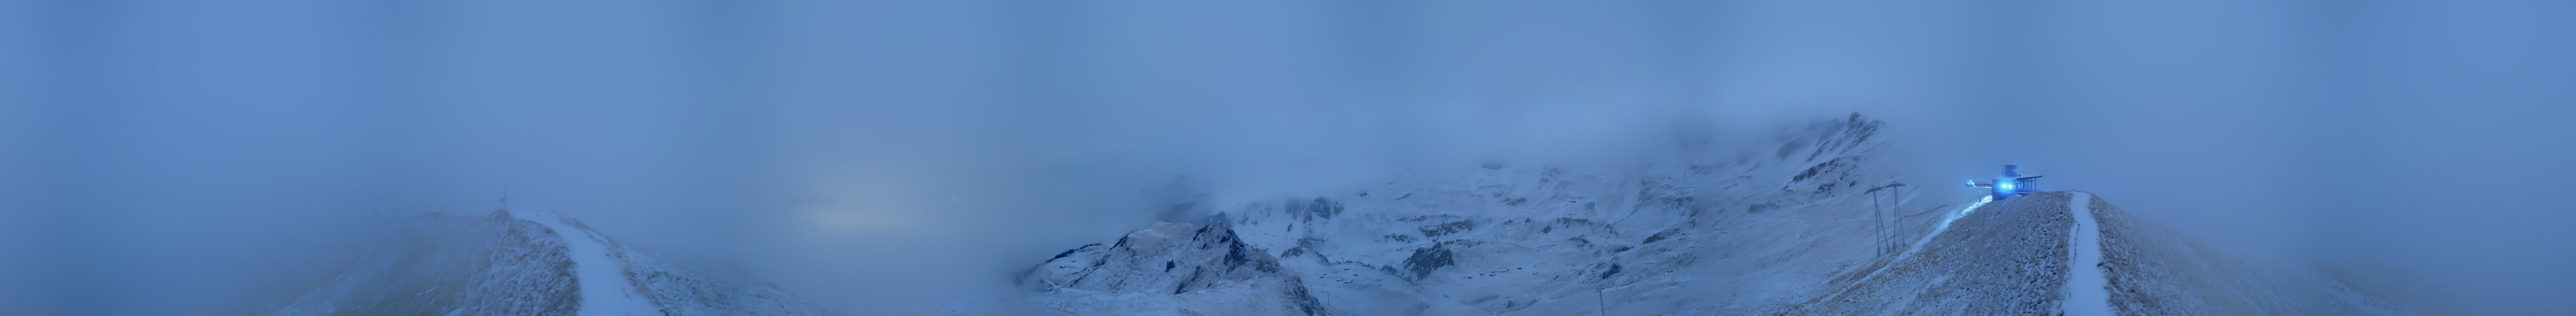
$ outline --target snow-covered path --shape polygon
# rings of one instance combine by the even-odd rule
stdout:
[[[540,211],[522,211],[512,210],[514,216],[547,226],[564,240],[568,248],[568,255],[574,263],[575,278],[579,287],[581,302],[575,315],[592,316],[664,315],[660,309],[641,297],[625,276],[626,267],[623,260],[612,256],[603,238],[586,230],[578,229],[568,225],[555,213]]]
[[[2108,300],[2107,279],[2099,265],[2102,257],[2099,225],[2089,209],[2090,194],[2081,192],[2070,192],[2069,208],[2076,220],[2075,228],[2071,231],[2073,253],[2070,257],[2068,281],[2064,290],[2065,298],[2061,306],[2065,315],[2074,316],[2113,315]]]

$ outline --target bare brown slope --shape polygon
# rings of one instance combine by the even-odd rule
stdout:
[[[508,213],[498,212],[481,216],[457,216],[435,215],[415,219],[391,248],[361,260],[331,284],[269,314],[280,315],[478,315],[572,315],[579,303],[578,290],[570,271],[573,262],[566,256],[562,240],[544,226],[510,217]]]
[[[2066,206],[2069,195],[2063,192],[2048,192],[1992,203],[1954,222],[1951,227],[1911,257],[1858,268],[1830,282],[1846,288],[1792,307],[1774,315],[1872,315],[1888,313],[1903,315],[2040,315],[2056,313],[2061,299],[2060,291],[2065,280],[2068,229],[2072,226],[2072,216]],[[1878,265],[1893,265],[1871,277]]]
[[[2105,276],[2110,278],[2110,302],[2120,315],[2402,315],[2407,314],[2369,297],[2358,294],[2321,275],[2287,266],[2258,264],[2177,235],[2164,228],[2136,218],[2100,198],[2090,200],[2092,211],[2102,225]]]

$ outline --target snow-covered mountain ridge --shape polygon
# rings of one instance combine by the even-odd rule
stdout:
[[[348,268],[329,284],[267,314],[284,316],[293,315],[823,315],[830,314],[769,286],[731,280],[622,244],[570,218],[543,211],[498,211],[482,216],[429,215],[411,220],[403,237]]]
[[[1778,144],[1755,153],[1708,152],[1614,164],[1521,166],[1490,164],[1446,170],[1413,170],[1361,191],[1229,205],[1186,200],[1175,208],[1206,208],[1201,224],[1159,224],[1110,245],[1075,248],[1032,269],[1022,280],[1053,313],[1071,315],[1639,315],[2060,314],[2072,268],[2095,268],[2105,272],[2112,309],[2123,315],[2216,314],[2404,314],[2325,280],[2277,269],[2267,274],[2223,267],[2231,262],[2087,196],[2098,225],[2098,267],[2071,267],[2075,227],[2067,193],[2051,192],[1987,204],[1976,202],[1982,192],[1909,179],[1885,166],[1880,122],[1855,115],[1782,133]],[[1275,260],[1278,268],[1227,275],[1237,281],[1174,286],[1199,274],[1169,271],[1236,271],[1224,260],[1139,260],[1143,258],[1236,256],[1256,262]],[[1141,242],[1180,229],[1230,231],[1240,244]],[[1143,283],[1151,287],[1101,286],[1122,282]]]
[[[2408,315],[2306,269],[2259,264],[2211,249],[2136,217],[2087,192],[2054,191],[1996,201],[1941,180],[1918,181],[1887,167],[1882,123],[1856,115],[1788,131],[1757,151],[1701,151],[1612,163],[1513,165],[1495,163],[1403,172],[1361,189],[1239,203],[1219,203],[1188,193],[1160,212],[1174,220],[1057,253],[1012,276],[1026,294],[951,302],[939,311],[888,309],[890,314],[1049,315],[2236,315]],[[268,315],[833,315],[767,285],[730,279],[629,246],[560,213],[504,211],[472,216],[435,215],[411,219],[404,237],[351,266],[331,283]]]
[[[1063,300],[1050,304],[1094,307],[1085,311],[1124,315],[1191,314],[1242,315],[1324,315],[1317,298],[1309,294],[1303,280],[1287,273],[1273,256],[1250,248],[1225,226],[1175,223],[1159,223],[1150,228],[1131,233],[1111,245],[1088,245],[1058,255],[1045,265],[1032,269],[1020,282],[1063,294],[1049,297]]]

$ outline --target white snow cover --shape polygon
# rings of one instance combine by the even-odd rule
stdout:
[[[1250,246],[1277,259],[1283,274],[1299,279],[1330,315],[1567,315],[1764,314],[1808,299],[1850,280],[1834,280],[1838,275],[1868,273],[1872,261],[1903,247],[1973,202],[1977,192],[1950,192],[1912,183],[1872,162],[1882,142],[1875,138],[1880,122],[1856,118],[1823,122],[1779,135],[1778,142],[1753,148],[1701,148],[1682,154],[1623,161],[1519,165],[1499,163],[1410,170],[1363,189],[1271,198],[1223,198],[1183,203],[1206,208]],[[1105,302],[1134,300],[1056,286],[1039,294],[1064,315],[1102,315]],[[1874,235],[1879,218],[1889,218],[1893,235]],[[1176,313],[1217,315],[1225,312],[1181,307]],[[1127,270],[1164,271],[1163,263],[1151,263]],[[1168,292],[1117,294],[1173,296]],[[1039,269],[1060,269],[1057,261]],[[1177,264],[1175,273],[1194,267]]]
[[[2114,315],[2109,302],[2108,280],[2100,266],[2102,256],[2099,224],[2090,211],[2091,194],[2073,191],[2073,197],[2068,202],[2068,208],[2072,211],[2076,223],[2071,233],[2073,253],[2070,257],[2069,278],[2064,292],[2066,296],[2063,305],[2063,315],[2074,316],[2105,316]]]
[[[1160,225],[1131,235],[1118,246],[1086,246],[1064,252],[1022,276],[1029,284],[1049,315],[1205,315],[1280,314],[1281,309],[1239,310],[1312,298],[1322,309],[1314,315],[1960,315],[2050,314],[2071,308],[2117,306],[2123,315],[2311,314],[2353,311],[2344,300],[2281,299],[2261,313],[2232,313],[2243,309],[2177,300],[2153,310],[2130,307],[2154,302],[2118,296],[2206,293],[2203,289],[2183,287],[2106,291],[2102,287],[2149,282],[2263,281],[2254,274],[2202,270],[2157,275],[2107,268],[2119,264],[2193,267],[2207,258],[2171,256],[2208,253],[2154,247],[2189,244],[2184,238],[2148,235],[2125,216],[2071,214],[2074,203],[2103,203],[2095,198],[2055,191],[2004,200],[1986,200],[1984,191],[1949,188],[1947,179],[1910,179],[1885,166],[1877,122],[1854,116],[1783,133],[1774,144],[1750,152],[1703,148],[1627,161],[1511,165],[1499,163],[1411,169],[1373,185],[1342,191],[1269,196],[1239,192],[1202,192],[1164,212],[1215,214],[1202,222],[1235,232],[1243,245],[1277,261],[1277,274],[1244,274],[1244,283],[1295,288],[1181,286],[1202,270],[1223,270],[1202,260],[1226,248],[1203,243],[1156,243],[1185,226]],[[2288,282],[2244,292],[2328,293],[2332,282]],[[2100,265],[2070,260],[2075,244],[2089,244]],[[2116,293],[2108,299],[2070,295],[2069,285]],[[2091,271],[2091,281],[2070,281],[2070,270]],[[2085,213],[2105,212],[2108,206],[2092,206]]]
[[[478,216],[434,214],[413,218],[397,237],[389,240],[375,253],[348,267],[331,283],[264,315],[660,315],[683,316],[718,315],[832,315],[767,285],[747,282],[674,261],[621,243],[564,215],[539,211],[498,211]]]
[[[922,304],[949,306],[896,314],[1011,315],[2014,315],[2107,310],[2122,315],[2407,315],[2382,303],[2296,269],[2250,263],[2198,246],[2087,194],[2055,191],[2004,200],[1981,200],[1985,192],[1946,186],[1946,179],[1910,179],[1882,166],[1877,122],[1855,116],[1789,132],[1754,152],[1700,148],[1682,154],[1625,161],[1521,165],[1490,164],[1409,170],[1380,184],[1344,191],[1247,198],[1244,193],[1204,194],[1173,206],[1208,218],[1152,225],[1120,239],[1029,258],[1034,266],[1016,276],[1031,297]],[[828,315],[768,286],[733,281],[613,240],[573,219],[547,212],[498,212],[483,216],[428,216],[417,239],[397,244],[354,265],[338,280],[273,313],[281,315],[630,315]]]
[[[651,302],[643,298],[626,276],[626,262],[613,253],[604,238],[587,230],[575,228],[565,223],[557,213],[542,211],[526,211],[512,210],[513,215],[545,226],[562,238],[568,248],[568,255],[572,261],[581,299],[577,314],[583,316],[663,315],[662,311]]]

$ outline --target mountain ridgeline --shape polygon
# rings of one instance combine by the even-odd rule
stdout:
[[[1202,214],[1136,231],[1110,245],[1080,246],[1032,268],[1019,279],[1047,311],[1065,315],[1980,315],[2061,314],[2071,269],[2103,269],[2109,277],[2110,305],[2117,314],[2406,315],[2300,268],[2249,266],[2144,222],[2090,196],[2072,203],[2096,203],[2105,253],[2099,267],[2070,267],[2071,225],[2068,193],[2050,192],[1993,203],[1977,203],[1983,191],[1925,184],[1949,180],[1907,178],[1884,165],[1882,122],[1855,115],[1783,132],[1759,151],[1704,152],[1592,165],[1484,165],[1410,170],[1367,188],[1338,193],[1213,206],[1206,194],[1166,193],[1187,198],[1163,214]]]
[[[910,309],[917,313],[963,315],[1994,315],[2066,315],[2085,310],[2123,315],[2411,315],[2309,269],[2250,260],[2194,242],[2085,192],[2055,191],[1989,201],[1984,190],[1946,185],[1950,179],[1914,179],[1888,168],[1881,122],[1856,115],[1785,130],[1757,149],[1699,151],[1592,164],[1507,165],[1499,163],[1406,170],[1357,189],[1250,201],[1214,201],[1185,178],[1151,193],[1173,203],[1152,210],[1161,223],[1050,256],[1008,279],[1019,291],[1009,297],[923,303],[965,308]],[[573,219],[549,212],[504,211],[472,216],[431,215],[410,220],[405,233],[316,290],[266,315],[840,315],[763,284],[710,273],[615,240]]]
[[[402,234],[380,250],[349,266],[329,284],[266,314],[284,316],[331,315],[833,315],[766,285],[728,278],[619,243],[576,221],[550,212],[526,211],[497,211],[486,215],[464,216],[433,214],[410,219]]]

